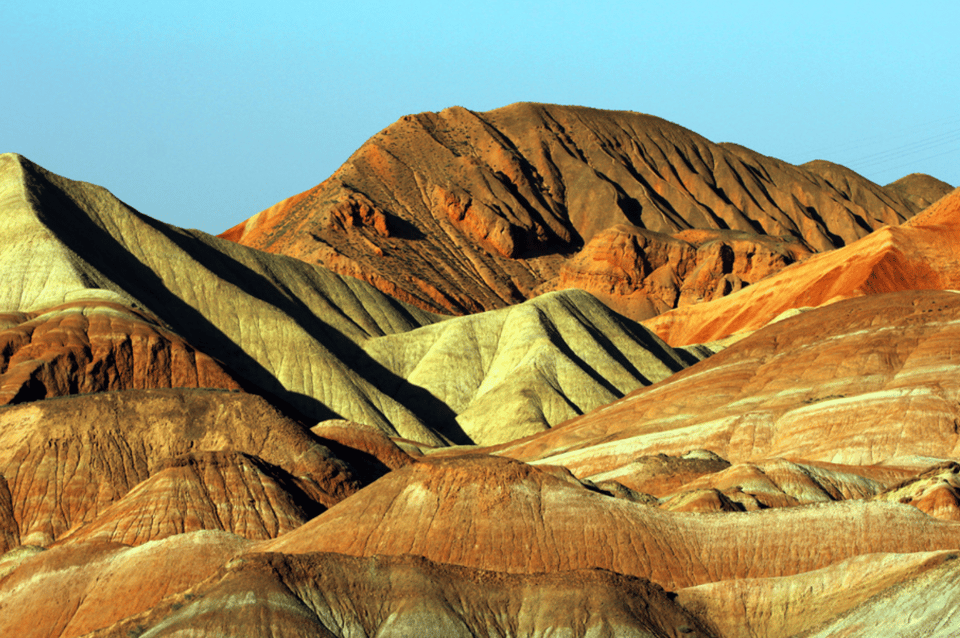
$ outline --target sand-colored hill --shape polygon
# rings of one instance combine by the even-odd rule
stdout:
[[[905,588],[916,591],[936,578],[945,576],[948,583],[956,569],[956,550],[938,552],[921,552],[913,554],[869,554],[849,559],[827,567],[787,578],[741,579],[707,584],[681,590],[678,594],[678,601],[701,618],[725,638],[777,638],[788,636],[806,635],[807,631],[829,622],[834,633],[822,634],[834,636],[896,635],[896,631],[912,624],[925,635],[931,635],[930,617],[943,609],[923,611],[927,606],[914,595],[907,599],[920,604],[913,610],[899,604],[896,612],[902,615],[898,626],[890,615],[882,632],[877,625],[854,623],[836,619],[861,605],[876,612],[876,601],[896,597],[892,590]],[[957,621],[945,617],[946,626],[956,631]],[[915,614],[920,615],[921,622],[907,621]]]
[[[615,278],[614,288],[583,271],[583,264],[564,266],[586,246],[592,260],[605,253],[613,240],[601,236],[612,227],[663,234],[651,257],[677,241],[677,233],[691,229],[738,232],[765,236],[773,243],[797,246],[806,252],[828,250],[854,241],[882,225],[897,224],[920,209],[906,199],[838,166],[828,173],[794,166],[731,144],[715,144],[686,129],[651,115],[577,107],[522,103],[479,114],[459,107],[407,116],[370,138],[341,168],[315,188],[285,200],[223,233],[222,237],[271,252],[291,255],[367,281],[395,297],[433,311],[464,313],[499,308],[560,287],[578,286],[600,296],[616,310],[639,320],[668,301],[658,288],[673,278],[677,290],[729,290],[731,275],[751,284],[755,281],[719,268],[713,281],[685,282],[690,273],[668,266],[648,269],[643,259]],[[714,249],[723,252],[752,249],[721,241]],[[794,248],[779,253],[776,260],[795,258]]]
[[[17,535],[14,545],[46,545],[73,534],[141,543],[191,529],[250,530],[254,537],[272,536],[292,526],[291,506],[301,509],[300,520],[350,494],[373,477],[358,475],[305,427],[285,416],[259,396],[227,391],[170,389],[166,390],[134,390],[74,396],[0,408],[0,473],[5,479]],[[4,509],[0,498],[0,522]]]
[[[762,461],[777,457],[860,466],[905,464],[919,470],[939,459],[956,457],[960,440],[956,431],[960,390],[954,372],[960,363],[954,343],[960,336],[960,294],[941,291],[913,291],[863,297],[839,302],[775,323],[667,380],[551,430],[500,448],[500,453],[527,460],[564,465],[583,478],[598,474],[644,491],[628,479],[634,458],[652,454],[682,455],[689,450],[706,448],[733,463]]]
[[[377,387],[385,379],[360,377],[350,366],[364,357],[357,341],[433,322],[438,318],[397,302],[361,282],[288,258],[266,255],[202,233],[185,231],[157,222],[130,209],[104,189],[58,177],[14,154],[0,156],[0,205],[4,210],[2,269],[0,308],[9,311],[29,312],[56,306],[89,289],[105,289],[136,307],[143,308],[191,344],[220,361],[247,384],[278,397],[314,419],[342,416],[376,424],[390,431],[398,427],[405,435],[437,443],[441,442],[420,419]]]
[[[934,519],[905,504],[853,501],[745,513],[691,514],[673,512],[609,496],[586,487],[560,468],[535,467],[510,460],[484,456],[465,456],[421,461],[385,476],[296,530],[256,546],[259,551],[294,553],[329,551],[358,556],[415,554],[438,562],[512,573],[547,573],[596,567],[647,578],[668,589],[736,578],[783,576],[814,570],[864,553],[923,551],[954,548],[960,537],[960,523]]]
[[[609,310],[595,298],[578,290],[547,294],[511,308],[456,318],[407,332],[373,339],[364,344],[365,351],[379,364],[448,407],[455,419],[443,434],[455,442],[487,444],[501,442],[537,432],[624,396],[629,391],[664,379],[695,360],[691,354],[673,350],[643,328]]]
[[[960,289],[960,260],[956,248],[960,241],[960,189],[956,189],[904,225],[882,228],[854,243],[840,249],[811,257],[730,296],[694,306],[679,308],[644,322],[667,342],[676,345],[711,342],[735,333],[756,330],[787,311],[804,307],[815,307],[851,297],[897,291],[931,289]]]
[[[315,421],[340,417],[377,426],[386,433],[434,445],[471,442],[455,422],[461,406],[445,404],[427,389],[463,372],[462,364],[447,358],[436,371],[444,377],[432,380],[421,372],[412,382],[363,349],[368,341],[435,323],[441,318],[397,302],[367,284],[288,257],[271,255],[200,233],[176,229],[136,213],[101,188],[56,177],[17,155],[0,156],[0,186],[9,251],[5,251],[0,307],[8,310],[10,361],[4,380],[12,397],[28,398],[119,387],[214,385],[232,387],[229,378],[278,398]],[[608,383],[589,370],[574,371],[582,362],[571,356],[556,363],[535,356],[527,362],[516,362],[514,381],[525,377],[514,393],[515,410],[528,412],[539,427],[554,424],[650,381],[635,375],[630,385],[618,378]],[[565,375],[593,376],[592,387],[566,392],[574,402],[570,407],[541,409],[535,404],[546,391],[541,367],[561,366]],[[593,350],[624,360],[635,355],[645,329],[621,326],[623,319],[606,321],[618,334],[591,334]],[[125,331],[145,335],[151,331],[175,345],[153,347],[130,360]],[[197,379],[179,368],[169,373],[151,358],[199,359]],[[484,441],[505,441],[514,433],[485,426]],[[130,313],[135,326],[111,326],[107,318],[121,312]],[[207,379],[214,359],[222,363],[221,377]],[[156,379],[139,379],[137,369],[148,365]],[[78,308],[88,303],[84,317],[66,308]],[[28,345],[19,363],[15,350]],[[112,356],[120,357],[116,366],[105,363]],[[371,348],[382,356],[383,346]]]
[[[797,638],[830,638],[838,636],[860,636],[881,635],[896,638],[948,638],[956,635],[960,629],[960,615],[955,602],[960,594],[960,569],[954,551],[950,556],[951,560],[936,568],[892,586],[878,593],[845,613],[810,630],[798,634]]]

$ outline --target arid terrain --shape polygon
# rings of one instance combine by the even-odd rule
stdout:
[[[960,189],[916,173],[882,186],[825,159],[795,166],[640,113],[523,103],[479,114],[459,107],[404,117],[366,141],[334,175],[215,236],[153,220],[98,186],[69,180],[14,154],[0,155],[0,634],[36,638],[505,636],[773,638],[827,636],[957,636],[960,630],[960,448]]]

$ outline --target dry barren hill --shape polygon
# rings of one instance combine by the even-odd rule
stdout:
[[[769,325],[701,363],[664,381],[545,433],[506,445],[499,452],[519,459],[568,466],[577,476],[617,480],[643,492],[651,455],[680,456],[690,450],[705,448],[736,465],[781,457],[889,481],[894,475],[877,475],[877,467],[909,467],[957,457],[959,443],[955,426],[958,419],[957,350],[952,347],[960,321],[960,293],[945,291],[908,291],[846,300]],[[750,484],[725,483],[727,491],[757,492],[758,472],[737,471]],[[683,468],[683,464],[667,462],[664,472]],[[709,472],[733,470],[715,465]]]
[[[509,308],[456,318],[411,331],[370,340],[363,346],[368,354],[387,369],[444,403],[455,416],[455,425],[445,432],[453,441],[486,444],[501,442],[536,432],[620,398],[633,389],[662,380],[700,358],[704,352],[676,351],[636,324],[618,315],[587,293],[573,290],[547,294]]]
[[[739,332],[747,333],[757,329],[784,313],[796,309],[825,305],[842,299],[894,291],[960,289],[960,254],[956,251],[960,241],[960,188],[941,198],[922,213],[899,226],[884,227],[848,246],[816,256],[794,265],[728,297],[670,311],[643,322],[672,345],[711,342]]]
[[[462,636],[668,637],[950,636],[960,633],[956,589],[960,534],[960,323],[957,190],[918,214],[946,185],[916,174],[883,188],[827,161],[794,167],[644,115],[526,104],[480,114],[459,109],[407,117],[371,139],[333,178],[217,238],[165,225],[136,212],[101,188],[56,176],[17,155],[0,155],[0,636],[43,638]],[[715,354],[703,346],[675,348],[606,303],[644,317],[677,307],[665,316],[675,342],[753,331]]]
[[[510,409],[529,415],[519,427],[523,434],[547,427],[672,373],[694,359],[672,352],[644,329],[575,290],[497,318],[457,322],[426,334],[415,331],[444,319],[395,300],[363,282],[286,256],[269,254],[195,231],[184,231],[141,215],[99,187],[59,177],[14,154],[0,156],[0,206],[3,210],[0,303],[4,329],[0,334],[0,400],[22,400],[98,390],[179,386],[240,388],[274,397],[313,421],[342,418],[373,425],[390,434],[432,445],[474,442],[457,418],[475,402],[511,391]],[[489,338],[464,360],[421,352],[427,359],[420,363],[415,350],[438,335],[458,345],[477,329]],[[479,376],[464,397],[436,391],[438,386],[457,382],[463,372]],[[482,440],[489,443],[511,439],[518,430],[484,423]],[[627,363],[640,357],[650,364]],[[532,317],[533,327],[519,317]],[[600,372],[588,367],[608,365]],[[506,379],[513,390],[502,390]]]
[[[479,114],[459,107],[407,116],[372,137],[336,173],[314,188],[275,205],[222,234],[225,238],[268,251],[289,255],[366,280],[396,298],[433,311],[464,313],[503,307],[548,290],[576,287],[588,290],[622,313],[640,320],[676,306],[722,296],[812,253],[846,245],[883,225],[899,223],[920,209],[925,197],[947,185],[885,189],[840,166],[821,161],[797,167],[732,144],[715,144],[684,128],[650,115],[575,107],[523,103]]]

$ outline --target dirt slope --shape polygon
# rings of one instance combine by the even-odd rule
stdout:
[[[639,319],[678,303],[680,289],[687,301],[750,282],[804,253],[841,247],[886,224],[897,224],[919,210],[912,202],[840,167],[829,174],[766,157],[732,144],[715,144],[682,127],[649,115],[566,106],[520,103],[480,114],[459,107],[407,116],[370,138],[337,172],[316,187],[275,205],[222,234],[227,239],[272,252],[290,255],[367,281],[393,296],[426,309],[459,314],[502,307],[560,287],[580,287],[599,295],[622,314]],[[623,226],[628,233],[653,232],[656,240],[640,252],[649,256],[616,277],[614,289],[567,263],[582,250],[615,260],[605,230]],[[769,244],[781,244],[768,268],[753,268],[747,277],[710,260],[722,252],[747,260],[755,248],[727,242],[723,232],[747,233],[769,253]],[[677,234],[690,229],[715,230],[714,246],[687,265],[659,262],[654,256],[682,242],[696,258],[703,240],[687,243]],[[685,282],[703,261],[699,282]],[[667,282],[674,298],[661,290]],[[708,281],[704,269],[716,271]]]

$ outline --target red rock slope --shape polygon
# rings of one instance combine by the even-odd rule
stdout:
[[[240,383],[218,362],[194,348],[178,335],[160,326],[157,319],[123,305],[100,300],[86,300],[28,313],[7,313],[0,316],[0,404],[15,403],[71,394],[113,390],[176,387],[240,389]]]
[[[713,341],[738,332],[756,330],[787,310],[827,304],[845,298],[896,291],[931,289],[960,289],[960,253],[956,250],[960,242],[960,188],[941,199],[922,213],[900,226],[885,227],[848,246],[807,259],[733,295],[704,304],[680,308],[643,322],[667,342],[674,346]]]
[[[388,475],[294,531],[256,546],[259,551],[294,553],[329,551],[359,556],[412,554],[451,564],[512,573],[547,573],[596,567],[647,578],[669,589],[735,578],[782,576],[813,570],[864,553],[896,551],[907,552],[954,548],[960,538],[960,523],[936,520],[907,505],[887,503],[846,502],[746,513],[708,515],[675,513],[618,499],[588,489],[562,469],[528,465],[497,457],[468,456],[420,461]]]
[[[459,107],[404,117],[366,142],[335,174],[316,187],[280,203],[229,230],[222,237],[263,250],[290,255],[369,282],[397,298],[431,310],[460,313],[503,307],[546,290],[574,286],[602,295],[620,312],[637,319],[677,302],[682,290],[686,300],[738,287],[807,252],[830,249],[853,241],[884,224],[896,224],[917,211],[913,204],[844,168],[824,163],[815,169],[793,166],[734,145],[718,145],[662,119],[637,113],[524,103],[479,114]],[[620,260],[619,245],[629,243],[641,259],[631,260],[627,272],[605,274],[612,281],[596,281],[588,262]],[[712,281],[687,285],[686,279],[702,264],[715,272]],[[756,264],[738,272],[726,252],[747,261],[756,252]],[[719,232],[690,241],[677,234],[692,228]],[[564,265],[581,250],[592,256],[584,263]],[[688,253],[681,263],[663,253]]]
[[[242,393],[206,390],[169,389],[165,390],[134,390],[74,396],[0,408],[0,529],[13,518],[12,532],[1,551],[20,544],[45,546],[71,536],[139,543],[197,529],[222,529],[256,538],[270,537],[289,530],[383,473],[364,475],[355,471],[304,426],[281,413],[262,398]]]

